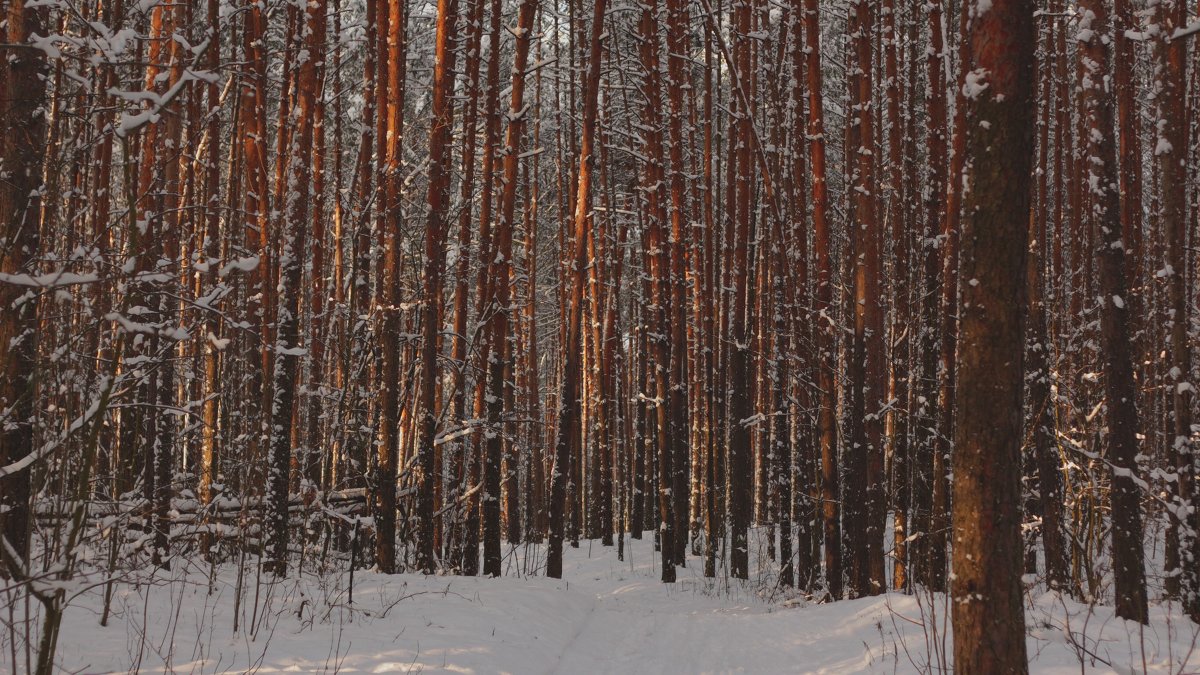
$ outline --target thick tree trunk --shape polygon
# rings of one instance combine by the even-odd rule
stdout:
[[[965,177],[967,221],[962,240],[963,291],[953,459],[954,482],[952,608],[955,671],[964,673],[1027,672],[1021,577],[1020,451],[1023,414],[1024,281],[1033,148],[1034,3],[1029,0],[997,0],[981,14],[974,8],[966,37],[969,62],[964,64],[965,148],[973,161]]]
[[[685,276],[687,246],[688,209],[685,180],[683,121],[687,115],[684,98],[685,88],[690,88],[690,80],[687,75],[688,60],[689,14],[686,0],[666,0],[667,89],[669,102],[667,154],[669,163],[667,178],[670,197],[667,208],[670,225],[669,243],[670,275],[670,387],[669,416],[672,464],[671,490],[674,501],[674,552],[676,564],[685,565],[686,559],[685,551],[688,535],[688,481],[690,474],[689,414],[686,378],[688,351],[685,291],[688,282]]]
[[[734,578],[747,579],[749,575],[749,532],[753,503],[753,459],[751,455],[751,417],[752,413],[750,356],[751,340],[748,312],[750,304],[750,281],[751,206],[754,172],[751,156],[753,151],[753,111],[749,109],[746,97],[737,97],[732,133],[737,141],[729,161],[736,162],[735,183],[726,188],[735,193],[736,211],[733,220],[732,264],[733,300],[730,309],[729,403],[728,502],[731,538],[729,560],[730,573]],[[732,66],[743,83],[752,73],[752,47],[747,36],[751,31],[750,0],[738,0],[733,8],[735,31]]]
[[[657,454],[646,464],[656,468],[658,517],[657,546],[661,555],[662,581],[669,583],[675,582],[675,538],[678,534],[672,497],[673,467],[672,439],[670,427],[671,342],[668,337],[670,330],[666,314],[670,290],[668,247],[663,231],[666,212],[664,205],[664,179],[661,106],[662,108],[659,51],[658,6],[656,1],[645,6],[640,19],[641,55],[644,77],[646,128],[643,133],[643,154],[647,157],[642,178],[645,197],[645,225],[643,232],[644,265],[649,293],[644,308],[649,346],[648,381],[653,385],[645,394],[649,406],[647,413]]]
[[[882,542],[884,507],[881,419],[883,384],[883,316],[880,308],[881,240],[877,217],[872,71],[873,67],[873,18],[870,2],[857,0],[850,20],[856,61],[851,67],[850,98],[854,117],[850,123],[857,146],[852,174],[854,300],[854,330],[850,363],[851,394],[848,412],[849,447],[844,455],[846,482],[843,488],[843,502],[845,506],[845,542],[851,560],[849,594],[854,597],[877,594],[884,591]]]

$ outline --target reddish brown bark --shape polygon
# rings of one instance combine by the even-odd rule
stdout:
[[[675,582],[675,539],[678,534],[674,502],[671,498],[674,472],[674,459],[670,423],[671,342],[668,337],[670,330],[666,313],[670,290],[668,245],[664,233],[666,214],[664,188],[664,156],[662,144],[661,93],[659,50],[658,5],[656,0],[644,6],[640,20],[641,56],[644,73],[644,84],[646,128],[643,133],[643,153],[648,158],[643,169],[643,189],[645,196],[645,222],[642,247],[645,258],[646,282],[649,288],[648,306],[643,309],[646,318],[650,355],[647,376],[653,386],[644,395],[649,398],[647,414],[650,421],[657,455],[646,460],[656,468],[658,517],[658,544],[661,555],[662,580],[667,583]]]
[[[570,283],[567,297],[566,338],[562,344],[563,362],[559,397],[559,413],[551,488],[549,528],[550,532],[547,559],[547,576],[559,579],[562,575],[562,547],[564,531],[564,508],[571,463],[572,436],[580,434],[580,368],[579,359],[586,250],[585,243],[590,213],[591,166],[597,114],[602,59],[601,50],[606,0],[595,0],[589,44],[589,59],[584,91],[578,176],[573,223],[574,241],[573,264],[566,282]]]
[[[536,0],[524,0],[519,10],[507,129],[505,142],[502,185],[497,226],[493,235],[496,254],[492,262],[493,296],[490,307],[491,355],[488,365],[489,400],[488,411],[489,435],[486,441],[485,460],[496,468],[499,479],[501,444],[503,439],[502,418],[508,380],[513,370],[509,362],[510,287],[513,229],[522,139],[525,126],[524,90],[533,18],[537,9]],[[504,457],[505,469],[503,483],[508,519],[508,537],[510,544],[520,543],[520,524],[517,483],[517,460],[514,454]],[[489,543],[499,544],[498,535],[493,543],[491,538],[485,538],[484,574],[495,576],[500,575],[500,559],[498,545],[494,551],[488,548]],[[487,495],[498,503],[500,494]],[[485,514],[485,528],[489,527]]]
[[[812,170],[812,198],[813,244],[817,262],[815,300],[810,320],[816,324],[814,332],[817,361],[819,400],[817,429],[821,468],[821,506],[824,542],[824,570],[827,588],[834,598],[841,597],[842,575],[839,475],[836,421],[836,391],[834,382],[835,360],[832,319],[829,314],[832,307],[832,273],[831,236],[827,214],[829,201],[827,179],[822,83],[820,24],[817,0],[803,0],[808,98],[808,129],[810,159]]]
[[[381,314],[381,354],[379,368],[380,388],[378,405],[380,412],[377,453],[378,473],[375,486],[376,564],[384,574],[398,572],[395,549],[397,468],[400,460],[400,387],[401,357],[398,341],[400,329],[400,295],[401,217],[399,200],[400,170],[403,134],[406,69],[404,42],[407,14],[402,0],[380,0],[380,11],[386,3],[387,12],[377,11],[376,17],[381,24],[387,15],[386,31],[379,31],[379,70],[386,73],[386,81],[381,77],[376,88],[376,109],[378,113],[376,135],[379,145],[376,186],[377,212],[381,225],[377,233],[383,254],[377,293]]]
[[[727,188],[733,195],[737,210],[732,217],[731,268],[733,295],[729,318],[729,329],[731,340],[729,360],[729,398],[728,503],[730,526],[730,575],[736,578],[747,579],[749,572],[749,531],[753,502],[753,460],[751,456],[751,378],[750,360],[751,338],[748,314],[750,305],[750,266],[749,247],[751,239],[752,201],[754,172],[753,159],[753,112],[745,95],[736,98],[732,133],[736,143],[729,159],[737,165],[733,171],[734,183]],[[751,43],[746,37],[751,31],[751,10],[749,0],[741,0],[733,7],[735,27],[732,66],[737,78],[745,82],[753,71]]]
[[[437,413],[435,394],[441,371],[438,359],[445,257],[445,231],[444,214],[448,208],[450,183],[450,158],[453,105],[451,100],[455,57],[452,48],[456,26],[456,0],[439,0],[438,6],[433,83],[432,119],[429,146],[430,165],[427,199],[428,210],[424,240],[424,266],[421,317],[422,339],[420,355],[419,414],[417,425],[417,444],[418,490],[416,504],[416,568],[428,574],[436,567],[435,552],[434,493],[439,477],[435,460],[435,440]]]
[[[962,241],[963,302],[961,347],[959,351],[953,462],[954,478],[952,618],[954,631],[954,664],[956,672],[1027,672],[1021,576],[1020,450],[1023,415],[1024,285],[1035,115],[1033,77],[1034,53],[1033,4],[1030,0],[997,0],[981,15],[973,11],[965,39],[967,47],[963,85],[967,107],[963,146],[973,159],[965,178],[966,218]]]

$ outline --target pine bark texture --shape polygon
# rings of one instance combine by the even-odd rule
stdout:
[[[962,83],[968,105],[964,145],[971,160],[964,183],[966,217],[961,252],[963,287],[953,457],[953,578],[951,589],[955,671],[962,673],[1027,672],[1021,576],[1020,453],[1023,416],[1024,277],[1034,139],[1033,76],[1034,57],[1033,2],[1026,0],[995,0],[990,7],[971,5],[966,38],[970,63]]]

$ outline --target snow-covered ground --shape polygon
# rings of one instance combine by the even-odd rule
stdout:
[[[695,560],[672,586],[659,583],[652,540],[626,542],[626,561],[596,544],[567,550],[563,581],[520,574],[538,548],[517,547],[505,561],[510,575],[497,579],[355,573],[352,606],[348,596],[348,576],[342,572],[272,583],[247,575],[238,633],[233,630],[236,566],[222,569],[210,586],[203,563],[185,561],[153,584],[118,586],[108,627],[100,627],[101,590],[80,595],[66,613],[58,657],[63,672],[276,673],[280,672],[407,673],[848,673],[939,672],[950,652],[945,597],[894,595],[817,605],[773,590],[769,568],[745,585],[704,579]],[[1115,619],[1109,607],[1091,607],[1045,593],[1029,599],[1028,646],[1034,673],[1200,672],[1200,655],[1193,655],[1197,627],[1161,605],[1153,608],[1151,625],[1144,628]],[[0,670],[11,667],[10,645],[5,645]]]

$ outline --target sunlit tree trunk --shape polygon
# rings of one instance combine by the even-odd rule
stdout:
[[[605,0],[595,0],[589,47],[589,58],[584,90],[578,175],[573,222],[574,248],[569,276],[563,280],[570,288],[567,298],[566,338],[561,345],[563,364],[558,400],[559,411],[551,485],[547,577],[562,578],[562,547],[564,531],[564,508],[571,464],[572,436],[580,433],[580,369],[581,326],[586,257],[586,235],[589,224],[593,153],[602,61],[601,38],[604,33]]]
[[[437,419],[436,392],[441,370],[438,358],[445,259],[445,213],[448,209],[450,182],[450,158],[453,105],[452,101],[454,54],[452,47],[456,26],[456,0],[439,0],[438,6],[433,83],[432,119],[429,146],[430,165],[427,204],[428,209],[424,240],[424,265],[421,320],[422,338],[420,355],[419,414],[416,443],[418,475],[416,509],[416,568],[427,574],[432,573],[436,567],[435,554],[434,492],[439,473],[435,461],[435,436]],[[488,496],[498,500],[499,494]]]
[[[401,159],[403,136],[406,69],[404,44],[407,16],[404,0],[381,0],[377,20],[382,24],[386,15],[386,32],[380,32],[379,72],[386,73],[386,83],[381,76],[376,89],[378,151],[377,155],[378,173],[376,197],[383,201],[375,207],[382,223],[377,234],[382,251],[377,294],[381,313],[379,381],[379,423],[375,493],[376,565],[386,575],[398,571],[396,556],[396,491],[397,471],[400,455],[400,388],[401,356],[398,341],[400,329],[400,271],[402,215],[400,209]]]
[[[311,226],[312,172],[308,157],[314,138],[314,105],[319,92],[317,82],[317,59],[324,41],[326,15],[324,0],[316,0],[306,6],[301,28],[302,42],[295,47],[300,51],[296,64],[298,72],[295,108],[296,127],[290,140],[287,189],[282,201],[287,214],[279,260],[277,337],[274,349],[273,394],[271,416],[272,429],[268,479],[267,504],[271,519],[266,556],[270,571],[279,576],[286,576],[289,539],[289,475],[295,450],[293,425],[300,358],[305,350],[300,341],[300,326],[303,294],[301,290],[307,245],[308,230]]]

